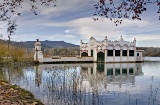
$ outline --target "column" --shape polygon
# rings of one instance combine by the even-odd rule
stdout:
[[[127,76],[129,76],[129,68],[127,68]]]
[[[94,63],[93,66],[93,74],[96,75],[97,69],[97,63]]]
[[[105,62],[107,62],[107,49],[105,49]]]
[[[88,67],[88,75],[91,75],[91,69],[92,68]]]
[[[91,51],[92,50],[88,49],[88,56],[91,56]]]
[[[127,47],[127,61],[129,61],[129,49]]]
[[[115,80],[115,64],[113,64],[113,77]]]
[[[136,51],[136,47],[134,47],[134,61],[137,61],[137,56]]]
[[[133,86],[135,83],[135,72],[136,70],[134,66],[133,73]]]
[[[106,77],[107,75],[107,64],[104,64],[104,73]]]
[[[115,49],[113,49],[113,63],[115,60]]]
[[[94,54],[93,52],[94,58],[94,62],[97,62],[97,50],[98,49],[94,48]]]
[[[122,77],[122,67],[120,66],[120,75]],[[121,64],[120,64],[121,65]]]
[[[106,90],[107,86],[107,80],[108,82],[107,74],[107,63],[105,63],[104,66],[104,71],[105,79],[104,77],[105,81],[104,87]]]
[[[120,67],[120,79],[119,86],[121,89],[122,83],[122,66],[123,66],[121,62]]]
[[[131,67],[128,63],[127,65],[127,79],[129,76],[129,68]]]
[[[123,49],[120,49],[120,61],[122,61],[122,57]]]

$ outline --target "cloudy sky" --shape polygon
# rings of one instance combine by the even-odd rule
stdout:
[[[144,13],[141,17],[142,17],[142,21],[135,20],[123,19],[123,23],[121,25],[115,26],[115,24],[111,21],[104,18],[103,18],[98,21],[93,21],[93,15],[96,9],[92,6],[98,1],[96,0],[57,0],[56,5],[58,6],[54,7],[52,6],[46,7],[42,7],[44,6],[39,7],[37,11],[38,15],[34,15],[29,9],[29,3],[25,2],[22,9],[20,10],[22,13],[21,17],[14,16],[14,19],[16,19],[18,24],[18,29],[17,29],[15,34],[11,36],[11,40],[16,41],[33,41],[37,39],[44,40],[59,41],[63,41],[79,45],[81,39],[85,42],[87,42],[91,36],[95,37],[98,41],[101,41],[107,36],[109,40],[118,40],[122,35],[125,41],[133,41],[134,38],[138,39],[137,40],[137,46],[149,46],[160,47],[160,24],[159,17],[157,13],[157,8],[158,7],[149,5],[148,7],[148,11]],[[6,30],[7,26],[7,22],[0,22],[0,33],[3,34],[3,39],[7,39],[7,35]]]

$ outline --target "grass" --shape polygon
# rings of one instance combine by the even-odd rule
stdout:
[[[15,102],[20,101],[22,101],[27,102],[31,104],[36,103],[36,105],[45,105],[39,100],[35,99],[33,94],[32,93],[28,91],[23,89],[16,85],[12,85],[8,83],[7,79],[2,75],[2,73],[0,73],[0,91],[5,90],[7,91],[7,89],[11,89],[11,88],[17,91],[17,94],[14,95],[17,97],[13,98],[6,98],[9,100],[14,100]],[[10,66],[15,65],[13,66],[17,65],[15,66],[24,65],[35,65],[39,64],[39,62],[27,59],[22,59],[16,62],[15,62],[11,59],[3,59],[3,61],[0,61],[0,68],[4,66]],[[8,85],[3,85],[6,84]],[[1,72],[1,68],[0,71]],[[1,97],[1,93],[0,95]]]
[[[12,85],[8,83],[8,82],[4,80],[5,81],[1,80],[0,79],[0,84],[1,92],[3,90],[8,91],[6,90],[12,89],[17,91],[15,95],[17,97],[12,98],[8,97],[6,99],[10,100],[14,100],[15,102],[20,101],[32,104],[35,103],[37,104],[35,105],[45,105],[39,100],[35,99],[33,94],[32,93],[28,91],[23,89],[16,85]]]
[[[20,59],[17,61],[12,60],[14,59],[4,59],[0,60],[0,67],[4,65],[9,65],[14,64],[14,65],[19,64],[23,65],[21,64],[32,65],[39,65],[39,61],[36,61],[32,59]]]

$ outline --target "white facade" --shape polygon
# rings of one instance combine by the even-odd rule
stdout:
[[[128,42],[123,40],[122,35],[121,38],[117,41],[118,40],[112,41],[108,40],[106,36],[103,41],[99,42],[98,40],[97,42],[95,38],[91,37],[88,43],[83,43],[81,39],[80,48],[80,55],[81,57],[86,56],[93,56],[94,60],[94,62],[134,62],[143,61],[143,50],[136,50],[136,39],[133,40],[133,42]]]
[[[35,44],[35,49],[34,60],[38,60],[43,58],[43,55],[41,49],[41,42],[40,44],[39,40],[38,38]]]
[[[67,57],[55,56],[57,57],[51,57],[45,58],[44,59],[43,54],[41,50],[41,44],[37,38],[37,40],[35,44],[35,49],[34,60],[36,60],[42,63],[55,63],[62,62],[60,63],[69,62],[93,62],[93,57],[78,57],[80,56],[69,57],[65,56]]]

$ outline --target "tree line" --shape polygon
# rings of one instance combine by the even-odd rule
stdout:
[[[60,48],[42,48],[42,51],[44,55],[44,57],[55,56],[75,56],[80,55],[80,52],[79,47],[72,47],[66,48],[62,48],[58,47]]]
[[[140,50],[144,50],[144,56],[156,57],[160,57],[160,48],[158,47],[139,47],[136,49]]]
[[[10,45],[9,49],[8,47],[8,43],[6,41],[0,40],[0,62],[7,59],[12,60],[15,62],[16,61],[23,59],[33,59],[32,55],[33,57],[33,50],[31,51],[27,51],[29,50],[25,47],[20,46],[16,45],[18,46],[12,45]]]
[[[78,47],[71,47],[69,48],[42,48],[42,51],[45,57],[54,56],[76,56],[80,55],[80,48]],[[158,47],[137,47],[137,50],[144,50],[143,56],[158,57],[160,57],[160,48]]]

